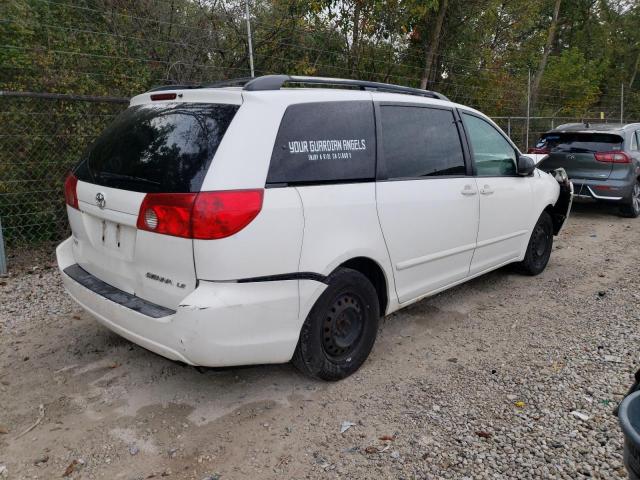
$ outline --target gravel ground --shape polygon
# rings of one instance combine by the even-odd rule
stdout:
[[[638,365],[639,278],[637,260],[640,241],[640,221],[618,218],[612,209],[579,204],[556,243],[549,268],[537,278],[523,277],[508,267],[426,300],[386,318],[370,359],[356,375],[337,384],[307,380],[288,365],[197,371],[154,355],[103,329],[65,296],[51,256],[20,256],[12,274],[0,280],[0,472],[5,465],[8,478],[144,479],[369,478],[623,478],[622,437],[612,410],[626,390]],[[341,434],[342,422],[354,423]]]

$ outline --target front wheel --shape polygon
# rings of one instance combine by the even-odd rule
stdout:
[[[547,212],[543,212],[537,222],[534,228],[528,244],[524,260],[518,264],[523,274],[531,275],[538,275],[546,268],[551,254],[553,243],[553,223],[551,217]]]
[[[620,211],[621,215],[626,217],[633,218],[637,218],[640,214],[640,178],[635,183],[633,188],[631,200],[629,203],[625,204],[620,207]]]
[[[298,343],[292,361],[299,370],[312,377],[327,380],[337,380],[345,378],[355,372],[366,360],[376,339],[380,309],[376,291],[369,279],[356,270],[341,268],[328,277],[328,286],[314,305],[302,327]]]

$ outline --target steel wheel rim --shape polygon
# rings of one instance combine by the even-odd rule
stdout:
[[[547,228],[539,224],[535,229],[533,234],[532,245],[532,250],[535,261],[538,262],[544,258],[548,250],[549,240],[551,235]]]
[[[363,334],[365,321],[364,316],[364,305],[361,299],[357,295],[350,293],[345,293],[337,297],[329,308],[322,327],[322,346],[327,356],[333,360],[339,361],[344,359],[351,355]]]

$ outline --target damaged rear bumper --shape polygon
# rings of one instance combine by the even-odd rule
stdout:
[[[94,277],[80,281],[67,273],[75,264],[71,249],[71,237],[57,247],[57,259],[65,287],[72,298],[106,327],[125,338],[147,349],[167,358],[193,365],[213,367],[268,363],[282,363],[290,360],[296,346],[301,325],[299,318],[298,282],[312,282],[312,280],[292,280],[248,283],[200,281],[198,287],[181,301],[174,311],[166,309],[152,316],[143,308],[132,308],[133,299],[148,303],[132,295],[128,297],[109,295],[104,283]]]

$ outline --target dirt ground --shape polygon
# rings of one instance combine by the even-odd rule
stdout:
[[[145,479],[420,478],[576,478],[586,476],[609,478],[625,475],[621,457],[622,436],[610,411],[631,382],[640,361],[638,352],[640,220],[621,219],[611,208],[577,204],[565,230],[557,238],[549,267],[540,277],[523,277],[508,267],[421,302],[384,319],[371,357],[357,374],[339,383],[309,381],[288,364],[202,371],[165,360],[105,330],[65,296],[52,256],[12,258],[15,267],[7,278],[0,278],[0,470],[5,465],[7,478]],[[341,434],[341,423],[347,421],[355,424]]]

